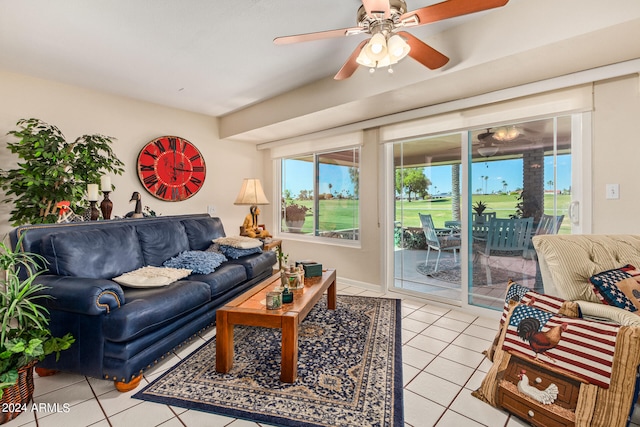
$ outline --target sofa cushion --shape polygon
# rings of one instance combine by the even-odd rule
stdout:
[[[184,251],[189,250],[189,243],[185,229],[181,222],[177,221],[167,222],[160,225],[151,223],[146,225],[143,224],[136,227],[137,232],[145,261],[145,265],[156,266],[161,266],[168,259]]]
[[[247,280],[246,270],[243,266],[229,263],[227,262],[220,266],[215,272],[208,274],[194,274],[189,277],[190,280],[205,282],[209,285],[211,298],[214,299]]]
[[[182,220],[188,237],[190,248],[192,250],[204,250],[209,247],[213,239],[225,236],[223,225],[219,218],[203,218]]]
[[[54,274],[64,276],[71,276],[101,279],[109,279],[144,266],[144,260],[135,229],[130,225],[117,228],[105,229],[91,229],[59,232],[43,236],[41,240],[42,255],[49,261],[49,270]]]
[[[274,264],[277,262],[275,252],[270,251],[260,253],[229,260],[229,263],[242,265],[245,268],[247,279],[251,279],[273,269]]]
[[[104,335],[106,339],[117,342],[126,341],[148,333],[196,309],[211,300],[210,287],[205,283],[187,280],[182,280],[165,287],[146,289],[125,289],[126,304],[108,314],[105,319],[103,329]]]
[[[594,287],[594,291],[604,304],[615,306],[635,313],[640,307],[640,285],[636,279],[640,279],[640,272],[633,266],[629,264],[620,268],[605,271],[592,276],[590,280]]]
[[[194,273],[199,274],[208,274],[214,272],[222,263],[227,261],[227,258],[221,253],[201,251],[186,251],[164,262],[164,267],[169,267],[183,269],[188,269]]]
[[[166,286],[191,274],[192,270],[181,268],[175,268],[147,266],[141,268],[124,274],[114,278],[112,280],[123,286],[138,288],[144,288]]]

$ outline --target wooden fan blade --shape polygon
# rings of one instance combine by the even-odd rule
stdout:
[[[278,37],[273,40],[274,44],[279,45],[290,44],[294,43],[311,41],[323,39],[340,37],[362,33],[364,28],[358,27],[351,27],[353,28],[348,28],[332,30],[310,33],[295,35]]]
[[[486,10],[503,6],[507,4],[509,0],[450,0],[429,6],[405,13],[400,17],[400,21],[409,20],[416,16],[420,22],[416,25],[422,25],[439,21],[450,18]]]
[[[344,64],[342,67],[334,77],[335,80],[343,80],[349,78],[355,72],[359,65],[356,60],[362,49],[368,41],[368,39],[361,41]]]
[[[436,69],[445,65],[449,60],[449,58],[417,38],[408,32],[401,31],[397,33],[405,38],[410,48],[408,55],[430,69]]]
[[[389,0],[362,0],[363,5],[366,11],[368,16],[373,17],[378,17],[382,14],[382,18],[387,19],[390,17],[390,7]]]

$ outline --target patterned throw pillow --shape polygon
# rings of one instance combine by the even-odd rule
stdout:
[[[224,245],[220,245],[220,249],[223,254],[230,258],[235,259],[256,253],[261,253],[263,250],[259,247],[247,249],[242,249],[231,246]]]
[[[599,273],[590,278],[594,292],[603,303],[634,312],[640,309],[640,271],[633,266],[629,264],[619,268],[610,270]]]
[[[221,253],[202,251],[184,251],[178,255],[164,262],[163,265],[166,267],[190,269],[195,274],[208,274],[214,272],[222,263],[227,261],[227,258]]]
[[[142,288],[166,286],[191,274],[191,269],[181,269],[162,267],[146,266],[136,270],[126,273],[112,279],[114,281],[123,286],[138,288]]]
[[[243,236],[229,236],[218,238],[213,240],[213,244],[214,243],[221,245],[229,246],[240,249],[246,249],[261,248],[263,244],[261,240]]]

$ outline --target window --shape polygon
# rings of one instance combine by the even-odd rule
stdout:
[[[347,240],[359,240],[359,169],[360,147],[282,158],[281,163],[282,188],[281,232],[292,233]]]

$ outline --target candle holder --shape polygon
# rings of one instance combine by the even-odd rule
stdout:
[[[100,211],[97,209],[96,205],[97,201],[90,201],[90,220],[92,221],[97,221],[100,215]]]
[[[107,220],[111,218],[111,215],[113,207],[113,202],[109,199],[109,195],[110,191],[103,191],[104,198],[101,203],[100,205],[100,209],[102,213],[103,219]]]

